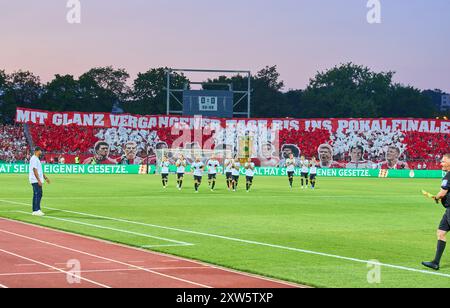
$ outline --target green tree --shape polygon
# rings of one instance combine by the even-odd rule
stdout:
[[[89,111],[110,112],[113,105],[117,102],[123,102],[130,96],[130,90],[126,83],[130,75],[123,69],[115,69],[110,66],[106,67],[101,67],[92,69],[80,76],[79,80],[80,90],[80,102],[82,110],[80,111]]]
[[[4,70],[0,70],[0,122],[4,122],[5,121],[3,113],[5,111],[3,110],[4,104],[4,98],[6,90],[7,75],[5,71]]]
[[[369,68],[351,63],[347,63],[335,67],[325,72],[319,72],[310,82],[304,93],[302,100],[303,115],[306,117],[374,117],[379,116],[381,111],[386,103],[389,96],[392,79],[394,72],[384,72],[378,73],[372,72]]]
[[[13,122],[15,117],[16,109],[18,106],[28,108],[42,108],[39,99],[43,92],[43,88],[39,77],[28,71],[17,71],[7,76],[3,71],[3,95],[0,113],[4,122]]]
[[[381,113],[388,117],[421,117],[428,118],[436,115],[436,108],[431,98],[422,93],[420,90],[410,86],[405,86],[398,84],[394,84],[391,88],[390,104],[385,104]]]
[[[78,81],[74,79],[74,77],[70,75],[55,75],[54,79],[45,85],[45,91],[41,98],[42,106],[45,106],[45,109],[53,111],[78,111],[83,109],[81,104],[80,95],[80,85]]]
[[[166,72],[167,68],[154,68],[156,69],[151,69],[144,73],[139,73],[133,84],[132,101],[125,104],[124,107],[127,112],[141,114],[166,114],[166,90],[165,90],[167,81],[166,76]],[[171,82],[171,88],[183,88],[186,83],[188,83],[188,79],[182,74],[172,73]]]
[[[422,91],[422,94],[428,97],[432,102],[436,110],[440,110],[441,102],[442,95],[445,94],[442,90],[438,89],[434,89],[436,90],[428,90]]]
[[[252,97],[252,114],[256,117],[286,117],[292,114],[284,95],[281,91],[284,87],[284,82],[280,80],[280,75],[277,70],[277,66],[266,66],[266,67],[257,72],[252,83],[253,90]]]

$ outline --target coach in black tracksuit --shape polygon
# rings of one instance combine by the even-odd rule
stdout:
[[[445,249],[446,245],[446,236],[450,229],[450,164],[450,154],[445,154],[441,162],[442,170],[447,172],[446,176],[443,179],[441,186],[441,191],[433,198],[437,204],[440,200],[442,204],[446,209],[446,211],[442,219],[437,232],[438,240],[437,250],[435,259],[431,262],[423,262],[422,264],[427,267],[435,270],[439,270],[440,266],[440,261]]]

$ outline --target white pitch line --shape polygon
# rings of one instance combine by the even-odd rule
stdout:
[[[191,246],[195,246],[192,244],[163,244],[159,245],[144,245],[139,247],[144,248],[150,248],[167,247],[180,247]]]
[[[126,268],[122,269],[115,269],[93,270],[89,270],[77,271],[80,275],[84,274],[93,273],[97,273],[120,272],[131,272],[140,271],[140,269],[130,268]],[[59,275],[62,273],[56,272],[52,272],[29,272],[7,273],[0,273],[0,277],[17,276],[22,276],[45,275]],[[210,267],[204,266],[193,266],[189,267],[165,267],[147,268],[145,269],[152,270],[179,270],[202,269],[211,269]]]
[[[78,221],[69,219],[60,218],[52,216],[46,215],[47,216],[42,216],[43,218],[57,220],[71,223],[76,224],[102,229],[134,235],[149,238],[155,239],[168,242],[174,243],[180,246],[191,246],[194,244],[174,240],[150,235],[131,231],[114,228],[96,225],[97,224],[92,224]],[[20,211],[14,211],[16,212],[24,214],[29,214],[28,212]]]
[[[201,232],[176,228],[157,225],[110,217],[79,212],[64,210],[55,208],[45,207],[45,208],[73,214],[76,214],[88,217],[100,218],[108,220],[121,222],[138,225],[162,229],[184,233],[198,235],[208,237],[217,238],[225,240],[273,248],[297,252],[331,258],[348,261],[359,263],[376,265],[394,269],[442,277],[450,278],[450,274],[446,274],[442,273],[416,269],[407,267],[377,262],[375,263],[371,261],[325,253],[309,250],[261,242],[248,240]],[[27,204],[0,199],[0,202],[22,205],[29,205]]]
[[[198,287],[207,288],[213,288],[210,286],[198,283],[188,280],[158,272],[124,262],[104,257],[89,253],[79,250],[67,247],[46,241],[40,240],[36,238],[30,237],[0,229],[0,232],[31,240],[51,246],[63,249],[92,257],[119,264],[151,273],[167,278],[194,285]],[[60,269],[54,268],[58,270]]]
[[[112,288],[108,286],[94,281],[89,279],[84,278],[74,273],[70,273],[61,269],[52,266],[39,261],[34,260],[5,250],[1,249],[0,250],[1,252],[14,256],[21,259],[36,263],[37,264],[44,266],[50,269],[53,269],[57,271],[78,279],[83,280],[101,287],[106,288]]]

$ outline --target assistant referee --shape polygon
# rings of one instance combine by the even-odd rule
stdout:
[[[450,153],[445,155],[444,155],[441,162],[442,170],[448,172],[443,179],[440,192],[433,198],[437,203],[441,202],[446,209],[445,213],[442,219],[437,232],[438,241],[436,255],[434,260],[430,262],[422,262],[423,265],[429,268],[436,270],[440,270],[440,261],[446,247],[446,236],[450,229],[450,197],[449,193],[450,187]]]

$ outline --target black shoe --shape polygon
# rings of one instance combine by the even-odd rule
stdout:
[[[433,262],[422,262],[422,265],[426,267],[430,268],[437,271],[440,269],[439,264],[437,264]]]

